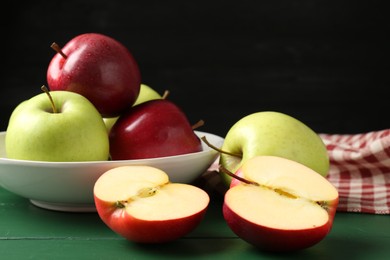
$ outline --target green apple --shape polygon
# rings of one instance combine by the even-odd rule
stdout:
[[[149,86],[145,84],[141,84],[140,91],[140,92],[133,106],[137,105],[146,101],[163,98],[160,94]],[[113,125],[119,117],[114,117],[110,118],[103,118],[104,121],[106,126],[107,131],[109,132]]]
[[[141,84],[140,92],[133,106],[137,105],[146,101],[157,99],[161,99],[162,97],[160,94],[149,86],[145,84]]]
[[[278,156],[298,162],[310,168],[323,176],[328,175],[329,165],[329,159],[326,147],[319,135],[302,122],[290,116],[283,113],[271,111],[264,111],[247,115],[235,123],[229,130],[221,147],[220,164],[231,172],[236,172],[246,160],[259,155],[263,155]],[[221,177],[227,185],[230,185],[231,177],[222,173]]]
[[[47,91],[22,102],[15,108],[11,115],[6,132],[5,142],[5,146],[7,157],[13,159],[41,161],[54,161],[58,162],[79,161],[89,161],[108,160],[109,156],[109,141],[104,122],[100,114],[93,104],[86,98],[79,94],[68,91],[57,91],[49,92]]]
[[[111,130],[112,127],[115,123],[119,117],[111,117],[109,118],[103,118],[103,122],[104,121],[107,133]]]

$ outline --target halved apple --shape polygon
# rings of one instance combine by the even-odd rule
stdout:
[[[162,243],[172,241],[181,237],[187,234],[197,227],[205,215],[210,200],[208,194],[200,188],[189,184],[175,183],[171,183],[167,174],[161,170],[154,167],[146,166],[120,166],[112,169],[104,173],[96,182],[94,188],[94,196],[96,208],[99,215],[103,222],[115,232],[131,241],[143,243]]]
[[[306,166],[291,160],[273,156],[257,156],[245,162],[236,174],[243,180],[233,179],[229,190],[225,193],[223,209],[223,215],[229,227],[240,237],[258,248],[269,251],[289,251],[307,248],[319,242],[330,232],[338,203],[338,190],[326,179]]]

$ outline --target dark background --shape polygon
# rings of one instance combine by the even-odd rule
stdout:
[[[363,1],[287,0],[265,1],[246,0],[234,1],[181,1],[177,0],[161,1],[127,1],[83,0],[14,2],[10,9],[2,8],[11,18],[3,21],[3,54],[2,85],[0,89],[0,130],[5,131],[11,111],[20,102],[40,92],[40,86],[46,83],[46,69],[55,52],[49,46],[54,41],[63,45],[76,35],[87,32],[98,32],[114,37],[128,47],[138,62],[142,75],[142,82],[149,85],[161,93],[166,89],[171,90],[170,99],[183,108],[192,123],[204,118],[206,123],[200,130],[224,136],[232,125],[243,116],[255,112],[269,110],[284,112],[301,120],[317,132],[340,133],[354,133],[385,129],[390,127],[388,86],[389,62],[388,49],[390,45],[388,11],[379,1]]]

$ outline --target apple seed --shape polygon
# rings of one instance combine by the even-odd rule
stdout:
[[[127,200],[116,201],[115,203],[115,207],[118,208],[125,208],[126,206],[126,204],[130,203],[130,202],[135,200],[138,198],[145,198],[150,197],[156,194],[160,186],[158,187],[148,187],[140,189],[137,194],[131,197]]]
[[[149,188],[144,188],[138,191],[138,192],[137,196],[143,198],[152,196],[156,194],[158,189],[157,187],[147,187]]]
[[[126,205],[127,201],[116,201],[115,206],[117,208],[125,208],[125,203]]]

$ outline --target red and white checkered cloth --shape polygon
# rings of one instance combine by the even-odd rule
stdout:
[[[320,135],[327,147],[330,159],[330,170],[328,175],[328,179],[339,190],[339,200],[338,211],[369,213],[374,214],[390,214],[390,129],[375,131],[366,133],[346,135],[328,134],[320,134]]]
[[[327,179],[339,190],[339,200],[338,211],[367,213],[376,214],[390,214],[390,129],[365,133],[349,135],[327,134],[319,134],[323,140],[327,147],[330,160],[330,170]],[[219,158],[210,167],[207,172],[203,174],[198,184],[207,191],[213,193],[222,194],[226,191],[226,187],[222,182],[218,173],[218,166]]]

